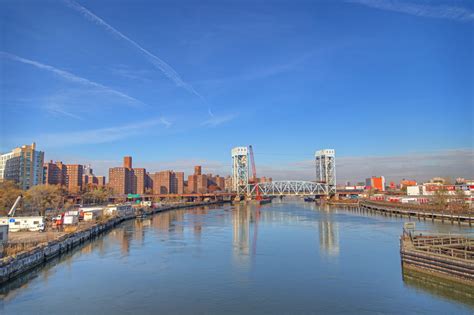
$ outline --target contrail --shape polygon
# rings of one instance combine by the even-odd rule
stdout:
[[[166,76],[173,81],[176,85],[185,89],[189,92],[200,98],[208,107],[209,105],[205,98],[193,88],[190,84],[186,83],[174,69],[164,61],[144,48],[136,42],[125,35],[106,22],[101,18],[96,15],[83,6],[72,0],[64,0],[68,5],[80,13],[85,17],[95,23],[103,27],[112,34],[121,38],[129,43],[147,57],[148,60]]]
[[[6,52],[0,51],[0,56],[8,58],[12,60],[31,65],[43,70],[51,72],[67,80],[96,88],[100,89],[109,93],[126,99],[130,101],[135,104],[145,105],[144,103],[128,95],[116,90],[98,83],[76,75],[61,69],[32,60],[20,57]]]

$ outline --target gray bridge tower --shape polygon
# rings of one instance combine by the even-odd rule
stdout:
[[[324,149],[322,150],[316,151],[315,155],[316,173],[316,182],[320,183],[326,187],[327,196],[336,195],[336,176],[335,153],[335,149]]]

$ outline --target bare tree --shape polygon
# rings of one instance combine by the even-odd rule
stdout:
[[[18,186],[17,184],[12,181],[2,181],[4,182],[0,182],[0,215],[7,215],[9,211],[9,210],[13,205],[17,197],[21,195],[23,192]]]
[[[434,203],[437,208],[442,211],[443,211],[447,208],[448,198],[448,193],[447,189],[443,186],[440,186],[439,189],[436,190],[434,194]]]
[[[28,206],[32,209],[36,211],[43,217],[48,209],[57,209],[62,208],[64,202],[65,192],[63,188],[57,185],[39,185],[31,188],[26,192],[25,197],[25,201]]]

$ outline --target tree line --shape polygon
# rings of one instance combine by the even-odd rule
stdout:
[[[63,186],[57,185],[37,185],[25,191],[20,189],[17,184],[11,181],[0,182],[0,216],[7,215],[18,196],[22,196],[21,204],[16,213],[45,215],[46,211],[51,210],[66,210],[74,207],[74,200],[69,198],[67,190]],[[101,204],[107,202],[112,195],[111,190],[107,187],[95,187],[91,186],[81,193],[81,199],[83,204]]]

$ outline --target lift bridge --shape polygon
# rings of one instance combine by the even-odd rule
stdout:
[[[287,180],[262,182],[258,182],[256,178],[256,173],[253,161],[253,152],[247,147],[237,147],[231,150],[233,163],[232,170],[232,190],[238,195],[248,197],[253,197],[257,195],[266,196],[330,196],[336,194],[336,179],[335,156],[335,150],[331,149],[325,149],[316,151],[315,156],[315,181],[309,181]],[[250,179],[249,170],[249,159],[253,163],[253,177]]]

